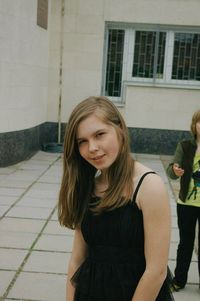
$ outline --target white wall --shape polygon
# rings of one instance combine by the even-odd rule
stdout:
[[[127,88],[126,97],[126,102],[122,112],[127,122],[128,126],[143,128],[163,129],[180,130],[190,130],[191,118],[195,110],[200,109],[200,90],[162,88],[158,87],[155,88],[151,87],[138,87],[134,86]]]
[[[94,0],[90,1],[70,0],[64,0],[65,11],[63,25],[63,56],[62,79],[62,121],[66,122],[70,112],[77,102],[90,95],[99,95],[101,90],[102,68],[102,59],[104,43],[104,1]],[[48,110],[48,121],[58,121],[58,100],[60,91],[59,86],[59,63],[60,55],[59,51],[60,39],[60,25],[56,20],[55,15],[59,15],[62,0],[58,0],[57,2],[52,1],[52,25],[50,49],[50,65],[51,73],[49,77],[49,90],[48,97],[49,101]]]
[[[63,120],[66,121],[68,115],[75,103],[91,95],[99,95],[101,90],[102,68],[102,61],[104,42],[104,1],[95,0],[89,1],[68,0],[66,2],[64,36],[63,74]]]
[[[81,100],[91,95],[99,95],[101,92],[104,38],[105,21],[129,22],[138,23],[200,26],[199,12],[200,12],[200,0],[99,0],[64,0],[65,6],[63,33],[64,46],[63,53],[63,73],[62,96],[62,121],[66,122],[73,107]],[[164,88],[135,87],[132,86],[127,88],[125,103],[125,107],[121,109],[127,121],[128,125],[133,127],[177,129],[186,130],[193,111],[200,107],[200,94],[199,90],[188,90]],[[51,85],[49,85],[49,94],[48,121],[57,121],[58,85],[58,77],[56,73],[51,75]],[[59,62],[57,45],[59,37],[54,33],[51,38],[52,52],[54,48],[54,67],[57,68]],[[60,27],[56,23],[55,28]]]
[[[37,0],[0,0],[0,132],[9,132],[29,128],[47,121],[58,121],[58,105],[60,92],[62,95],[62,122],[66,121],[73,107],[81,100],[90,95],[99,95],[101,91],[105,21],[116,21],[161,24],[200,26],[199,16],[200,6],[200,0],[83,0],[49,0],[49,16],[48,31],[36,25],[37,11]],[[129,126],[134,126],[150,128],[187,129],[191,115],[195,109],[199,108],[199,102],[200,94],[199,90],[192,90],[142,87],[130,86],[126,90],[125,107],[121,109]],[[59,84],[61,35],[63,40],[62,64],[62,90]],[[61,11],[62,1],[64,6],[63,28],[61,21]],[[163,121],[168,113],[172,116],[170,122],[168,118]]]
[[[49,50],[49,62],[48,85],[48,94],[47,117],[46,115],[47,121],[51,121],[58,122],[58,109],[60,90],[60,83],[59,85],[60,78],[59,74],[60,72],[61,50],[61,16],[62,0],[53,1],[51,3],[50,17],[51,23],[50,37]]]
[[[0,3],[0,132],[7,132],[30,128],[46,121],[47,93],[48,60],[49,44],[49,29],[45,30],[37,25],[37,0],[1,0]]]
[[[200,0],[105,0],[105,18],[110,21],[122,21],[127,22],[161,24],[184,25],[200,26],[199,20]]]

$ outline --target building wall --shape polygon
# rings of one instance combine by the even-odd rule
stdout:
[[[199,0],[158,0],[139,0],[141,1],[133,0],[105,0],[105,18],[109,21],[119,21],[141,23],[163,24],[180,25],[188,25],[199,26],[199,18],[198,13],[200,5]]]
[[[47,30],[42,28],[37,25],[37,0],[19,0],[15,1],[9,0],[5,1],[0,1],[0,166],[6,166],[17,162],[26,158],[38,150],[40,143],[40,138],[41,126],[47,119],[47,105],[49,48],[49,42],[50,22]],[[50,8],[50,0],[49,2],[49,10]]]
[[[65,1],[61,0],[57,0],[55,1],[51,1],[51,6],[49,14],[50,24],[51,27],[49,39],[49,59],[48,82],[48,94],[47,113],[46,120],[50,122],[58,122],[58,113],[59,99],[61,92],[62,85],[60,81],[61,79],[61,74],[60,74],[62,66],[61,65],[61,61],[63,52],[61,49],[63,41],[63,32],[62,27],[64,26],[61,14],[63,2]]]
[[[107,0],[103,1],[95,0],[63,0],[65,5],[63,33],[63,59],[62,112],[62,121],[66,122],[73,107],[81,100],[90,95],[98,95],[101,93],[103,62],[104,38],[105,22],[108,21],[116,22],[158,24],[173,25],[200,26],[199,18],[200,4],[199,0],[193,0],[189,1],[183,0],[158,0]],[[124,115],[129,126],[133,127],[178,130],[187,130],[191,115],[199,106],[200,90],[194,90],[167,88],[149,87],[143,87],[126,85],[126,90],[123,96],[124,107],[120,109]],[[53,100],[49,105],[48,116],[48,120],[57,121],[57,112],[55,108]],[[55,86],[49,86],[49,95],[55,94]],[[54,46],[58,37],[54,36]],[[149,113],[148,109],[149,107],[154,108]]]
[[[33,0],[26,1],[22,0],[14,1],[9,0],[0,2],[0,108],[0,133],[16,131],[27,129],[35,126],[46,121],[47,101],[47,87],[48,65],[49,31],[37,26],[37,1]]]
[[[37,25],[37,0],[7,0],[0,2],[0,140],[0,166],[12,164],[27,157],[44,143],[53,142],[58,139],[59,131],[58,124],[62,122],[61,136],[63,136],[64,126],[74,106],[83,99],[91,95],[100,95],[102,91],[104,72],[105,22],[117,22],[147,24],[154,24],[196,26],[200,26],[199,16],[200,6],[200,1],[196,0],[187,1],[183,0],[55,0],[49,0],[48,30],[45,30]],[[136,143],[137,152],[166,153],[172,153],[177,140],[188,130],[191,115],[199,106],[200,90],[171,88],[167,87],[139,86],[125,82],[123,91],[122,104],[118,107],[124,116]],[[167,136],[171,144],[163,149],[163,138]],[[153,144],[160,146],[154,149],[150,146]],[[62,110],[59,115],[59,105]],[[146,137],[146,142],[145,140],[140,137]]]
[[[62,121],[66,122],[70,112],[76,103],[90,95],[99,95],[101,90],[103,54],[104,40],[104,28],[105,24],[104,21],[105,1],[84,1],[70,0],[65,2],[64,26],[63,31],[63,63],[62,108]]]
[[[180,130],[184,130],[186,131],[190,129],[191,118],[195,110],[200,109],[200,90],[197,90],[173,88],[140,86],[127,87],[125,105],[122,111],[129,127],[147,128],[157,129]]]

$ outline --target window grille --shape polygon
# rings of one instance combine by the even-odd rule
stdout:
[[[132,75],[133,77],[148,78],[153,78],[155,73],[157,78],[163,77],[164,61],[165,44],[166,38],[166,33],[162,32],[158,33],[158,40],[156,40],[156,32],[148,31],[136,31],[135,40],[133,67]],[[153,71],[156,65],[156,72]],[[157,52],[157,57],[155,56]]]
[[[175,33],[174,46],[173,64],[172,73],[172,79],[187,80],[200,80],[200,34],[184,33]]]
[[[123,63],[124,38],[125,30],[111,29],[109,30],[108,43],[107,61],[106,76],[105,95],[113,96],[117,97],[121,95],[121,91],[122,67]]]

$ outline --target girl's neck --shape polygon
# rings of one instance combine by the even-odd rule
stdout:
[[[103,172],[101,172],[100,175],[98,175],[95,179],[95,185],[94,194],[97,196],[102,197],[105,191],[108,187],[107,173]]]
[[[99,175],[97,175],[96,180],[96,182],[101,183],[102,183],[106,184],[108,181],[107,173],[104,169],[104,171],[100,171],[99,169]]]

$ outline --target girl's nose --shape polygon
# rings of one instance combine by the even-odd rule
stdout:
[[[99,149],[98,144],[94,141],[90,141],[89,144],[89,152],[94,152],[98,150]]]

